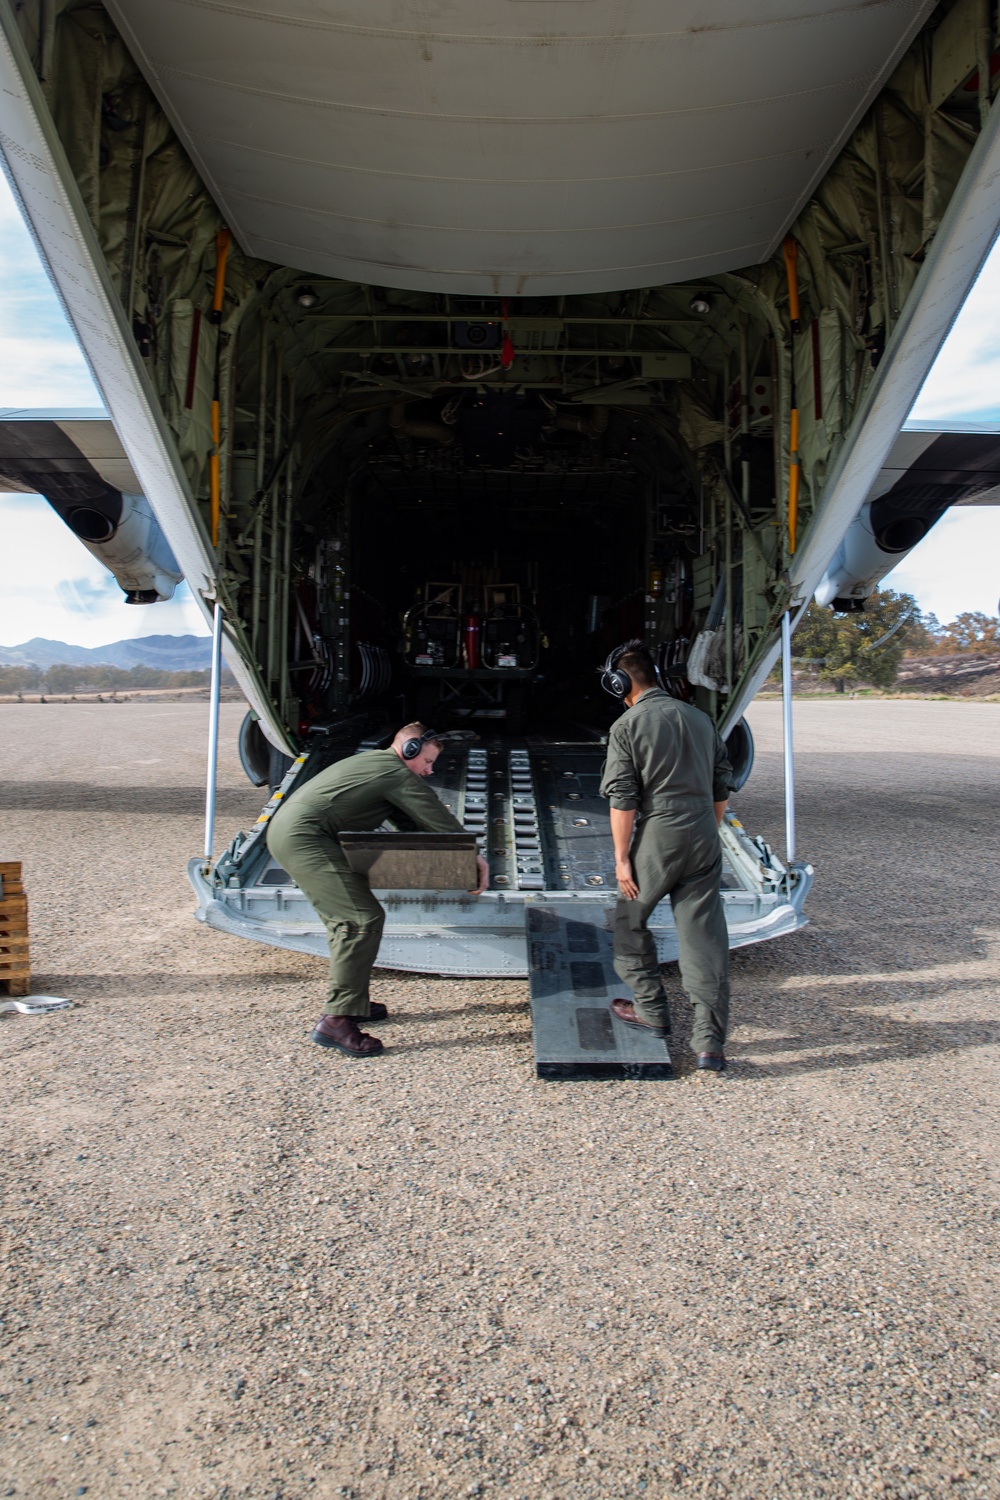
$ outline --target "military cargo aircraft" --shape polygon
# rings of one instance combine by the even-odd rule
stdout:
[[[204,921],[265,943],[323,952],[323,929],[263,843],[268,814],[300,779],[416,714],[448,734],[440,794],[481,840],[492,870],[484,900],[431,892],[392,892],[381,963],[441,973],[525,973],[524,910],[543,901],[580,914],[610,905],[614,867],[596,787],[612,705],[601,703],[596,668],[615,641],[641,634],[654,648],[667,689],[714,716],[744,779],[753,759],[743,715],[808,600],[855,609],[951,504],[996,500],[1000,438],[900,430],[1000,226],[997,15],[993,0],[700,1],[418,0],[0,0],[0,137],[7,173],[106,403],[107,414],[7,413],[0,422],[0,470],[6,484],[43,493],[138,606],[156,604],[183,578],[221,632],[226,657],[252,709],[240,740],[247,773],[274,792],[257,826],[190,870]],[[734,945],[799,926],[811,868],[779,857],[730,817],[723,828],[726,909]],[[677,951],[667,910],[657,925],[662,956]]]

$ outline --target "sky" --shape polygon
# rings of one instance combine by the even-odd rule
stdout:
[[[114,578],[84,549],[40,496],[0,494],[0,523],[4,543],[0,600],[0,645],[13,646],[37,636],[89,647],[146,634],[208,634],[208,626],[183,583],[170,603],[128,607]],[[6,182],[0,175],[0,407],[95,407],[103,405]],[[967,609],[997,614],[1000,589],[1000,507],[950,510],[918,547],[885,579],[884,586],[914,594],[921,608],[946,622]],[[920,395],[912,416],[925,419],[1000,420],[1000,249],[992,253]]]

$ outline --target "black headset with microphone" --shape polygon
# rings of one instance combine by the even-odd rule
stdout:
[[[410,762],[416,758],[427,743],[440,741],[440,736],[435,730],[425,729],[421,735],[412,737],[404,741],[400,747],[400,753],[404,761]]]
[[[628,645],[621,645],[614,648],[609,652],[603,667],[598,669],[601,673],[601,688],[618,701],[622,701],[632,692],[633,684],[631,677],[617,664],[629,650],[638,649]],[[651,653],[647,653],[650,657],[651,666],[657,685],[663,688],[663,683],[660,670]]]

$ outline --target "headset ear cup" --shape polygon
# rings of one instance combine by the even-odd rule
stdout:
[[[606,666],[602,674],[601,685],[604,691],[617,700],[623,700],[632,688],[631,678],[625,673],[618,669],[611,669]]]
[[[602,670],[601,688],[618,701],[624,700],[632,690],[633,682],[628,673],[615,664],[621,658],[624,648],[618,647],[609,653]]]
[[[437,740],[439,737],[435,730],[427,730],[419,737],[413,737],[403,742],[400,752],[405,761],[411,761],[417,757],[425,744]]]

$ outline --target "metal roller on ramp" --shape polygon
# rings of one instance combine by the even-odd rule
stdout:
[[[669,1079],[675,1075],[666,1041],[618,1021],[608,1009],[615,996],[631,998],[631,993],[613,973],[611,935],[604,924],[613,915],[609,907],[594,908],[592,921],[570,919],[558,905],[538,903],[525,909],[534,1053],[537,1077],[549,1079],[594,1078]]]

